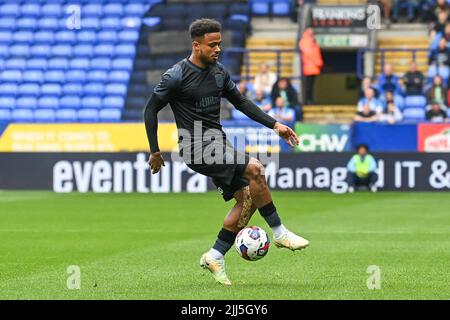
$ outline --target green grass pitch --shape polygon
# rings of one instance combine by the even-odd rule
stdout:
[[[0,192],[0,299],[450,299],[450,197],[448,193],[360,193],[339,195],[323,192],[273,192],[274,201],[285,225],[310,240],[311,246],[302,252],[292,252],[272,245],[267,256],[258,262],[245,261],[232,249],[227,256],[227,270],[233,286],[222,287],[214,282],[210,274],[198,266],[200,255],[209,249],[232,202],[224,203],[217,193],[193,194],[56,194],[49,192]],[[78,265],[81,271],[81,289],[68,290],[68,265]],[[366,283],[371,275],[366,271],[370,265],[378,265],[381,275],[381,289],[369,290]],[[257,212],[249,224],[260,226],[270,231]]]

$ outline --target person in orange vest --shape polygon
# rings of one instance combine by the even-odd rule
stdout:
[[[305,104],[314,104],[314,84],[316,76],[320,75],[321,70],[323,66],[323,60],[321,50],[315,39],[314,34],[312,28],[307,28],[304,32],[300,41],[299,46],[301,51],[302,65],[303,76],[305,97]]]

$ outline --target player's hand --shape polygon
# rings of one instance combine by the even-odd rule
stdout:
[[[299,140],[298,137],[294,131],[289,127],[278,122],[277,121],[273,129],[280,137],[288,143],[288,145],[292,147],[299,144]]]
[[[151,153],[149,159],[148,164],[149,164],[153,174],[159,173],[161,166],[165,166],[165,164],[161,153],[159,152],[153,152],[155,153]]]

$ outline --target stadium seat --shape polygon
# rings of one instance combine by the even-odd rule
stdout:
[[[41,7],[39,4],[30,2],[32,3],[24,3],[20,8],[20,15],[23,16],[39,16],[41,12]],[[44,14],[46,13],[44,12],[43,12]]]
[[[35,122],[46,123],[51,123],[55,121],[55,110],[51,109],[38,109],[34,111],[34,117],[33,117]]]
[[[120,19],[117,17],[106,17],[100,20],[100,27],[103,29],[119,29],[120,27]]]
[[[62,91],[64,95],[82,95],[83,93],[83,85],[79,83],[67,83],[63,85]]]
[[[136,48],[134,45],[128,44],[120,44],[115,47],[115,52],[116,56],[122,56],[134,58],[136,52]]]
[[[16,99],[16,108],[27,109],[33,109],[37,108],[37,98],[33,96],[22,96]]]
[[[16,25],[16,19],[12,17],[7,17],[3,16],[0,20],[0,29],[11,29],[9,30],[15,29]]]
[[[73,47],[73,52],[74,56],[81,57],[89,57],[93,55],[93,49],[92,45],[88,44],[81,44]]]
[[[28,70],[23,73],[23,81],[28,82],[33,82],[40,83],[44,81],[44,74],[42,71],[38,70]]]
[[[53,56],[57,56],[70,57],[72,54],[72,46],[70,45],[55,45],[54,47],[53,45],[51,52]]]
[[[37,23],[38,27],[39,30],[48,29],[56,30],[59,26],[59,21],[57,18],[49,17],[42,17],[44,18],[40,18]],[[85,19],[81,20],[84,21]]]
[[[112,63],[112,67],[115,69],[130,70],[132,70],[133,66],[133,61],[132,59],[120,58],[116,58],[118,59],[114,59]]]
[[[89,69],[90,65],[90,60],[86,58],[74,58],[70,60],[69,65],[70,69],[80,69],[84,70]]]
[[[71,109],[76,109],[80,108],[81,104],[81,100],[78,96],[70,95],[68,96],[62,96],[64,97],[60,98],[59,103],[60,108]]]
[[[0,109],[14,109],[16,106],[16,101],[14,97],[10,96],[11,97],[0,96]]]
[[[36,69],[45,70],[47,67],[47,61],[46,59],[38,58],[34,58],[27,61],[27,68],[30,69]]]
[[[2,81],[9,82],[21,82],[23,76],[21,71],[19,70],[3,70],[1,74],[1,77]]]
[[[16,26],[21,29],[27,29],[32,30],[37,28],[38,24],[38,22],[35,17],[23,17],[18,19]]]
[[[81,20],[81,28],[82,30],[91,29],[99,29],[100,27],[100,20],[97,18],[87,17],[82,19]]]
[[[69,63],[67,59],[63,58],[53,58],[48,61],[48,68],[51,69],[66,69],[69,67]]]
[[[141,23],[141,19],[136,17],[126,17],[121,19],[121,24],[122,28],[132,28],[136,29],[140,27]]]
[[[4,68],[9,69],[18,69],[22,70],[26,69],[26,67],[27,63],[25,59],[18,58],[16,59],[12,58],[5,61]]]
[[[36,43],[50,44],[54,42],[54,37],[55,39],[54,33],[51,31],[39,31],[34,34],[34,39]]]
[[[60,43],[69,43],[67,44],[74,43],[76,40],[76,36],[75,32],[71,31],[69,31],[63,30],[65,31],[60,31],[55,34],[55,40]]]
[[[61,5],[58,3],[47,3],[42,6],[42,12],[44,12],[46,17],[51,16],[60,16],[63,14],[63,10]]]
[[[20,85],[18,89],[18,93],[21,95],[32,96],[39,96],[41,92],[40,87],[38,84],[34,83],[24,83]]]
[[[253,15],[262,16],[268,16],[270,13],[270,4],[271,0],[251,0],[251,7],[252,13]]]
[[[74,109],[58,109],[56,112],[56,121],[58,122],[67,123],[76,122],[77,120],[77,111]]]
[[[91,96],[84,96],[81,102],[81,106],[82,108],[99,109],[102,107],[102,99],[99,97],[95,95]]]
[[[124,7],[124,11],[126,15],[131,16],[142,16],[145,11],[144,12],[145,8],[144,5],[141,3],[133,3],[133,2],[128,4]]]
[[[117,33],[113,31],[105,30],[107,31],[102,31],[97,34],[97,40],[100,42],[108,42],[115,43],[117,40]]]
[[[91,31],[87,30],[85,31],[81,31],[78,33],[77,34],[77,42],[95,43],[97,40],[97,34],[95,31]]]
[[[0,106],[0,121],[5,121],[7,122],[11,121],[11,111],[8,109],[2,109]]]
[[[121,31],[118,36],[119,40],[123,42],[132,42],[132,43],[136,42],[139,38],[139,32],[134,30],[123,30],[125,31]]]
[[[98,111],[97,109],[85,108],[86,109],[82,109],[78,110],[78,121],[81,122],[98,122],[99,118],[98,117]]]
[[[404,120],[408,120],[419,121],[425,120],[425,109],[423,108],[408,108],[403,111]]]
[[[99,111],[99,120],[103,122],[119,122],[121,119],[121,111],[120,109],[106,108]]]
[[[122,3],[115,3],[111,2],[106,4],[103,9],[105,16],[122,16],[124,13],[124,11]]]
[[[12,41],[13,37],[12,33],[8,30],[4,31],[0,31],[0,43],[8,43]]]
[[[232,3],[229,8],[229,14],[231,15],[238,14],[247,16],[250,15],[250,7],[248,3]]]
[[[108,73],[106,71],[100,70],[92,70],[94,71],[89,71],[87,74],[86,80],[92,82],[103,82],[107,81],[108,77]]]
[[[130,78],[130,73],[126,71],[122,71],[116,70],[117,71],[113,71],[109,72],[108,78],[110,81],[117,82],[128,83],[128,82]]]
[[[86,81],[86,73],[82,70],[71,70],[66,73],[66,81],[69,82],[77,82],[82,83]]]
[[[83,6],[81,12],[86,16],[92,16],[93,18],[97,18],[103,16],[104,12],[103,11],[104,6],[102,4],[98,3],[88,3]]]
[[[291,0],[277,0],[272,3],[272,11],[273,15],[278,16],[287,16],[291,14],[292,7]]]
[[[13,33],[13,41],[16,43],[32,43],[34,38],[33,32],[29,31],[17,31]]]
[[[31,50],[31,55],[34,57],[40,57],[44,58],[45,57],[49,57],[51,54],[51,46],[42,44],[37,44],[39,45],[33,45],[30,50]]]
[[[57,97],[53,96],[41,96],[43,97],[39,98],[38,103],[39,108],[54,109],[58,109],[59,107],[59,100]]]
[[[117,94],[123,96],[125,96],[127,92],[127,86],[123,84],[119,83],[110,83],[105,86],[105,94],[109,95],[113,95]]]
[[[0,97],[3,96],[14,96],[18,94],[19,90],[19,86],[15,83],[0,83]],[[1,104],[0,106],[1,108]]]
[[[114,45],[110,44],[99,44],[94,47],[94,55],[98,57],[99,56],[105,56],[110,57],[114,55]]]
[[[9,48],[9,52],[10,56],[23,57],[28,57],[30,54],[30,49],[29,45],[17,44],[18,45],[13,45]]]
[[[423,108],[426,106],[427,102],[427,100],[425,96],[419,95],[415,95],[413,96],[407,96],[405,99],[404,109],[405,108]]]
[[[7,16],[16,17],[20,15],[20,8],[19,4],[15,3],[5,3],[0,7],[0,11],[2,15],[3,16]]]
[[[92,82],[85,84],[83,90],[85,95],[96,95],[101,96],[104,94],[105,90],[103,83],[99,82]]]
[[[31,109],[15,109],[14,111],[13,109],[11,116],[11,120],[15,122],[28,123],[33,121],[33,110]]]
[[[9,53],[9,46],[5,44],[0,44],[0,57],[4,57],[8,55]]]
[[[121,96],[105,96],[107,97],[103,98],[103,104],[104,108],[117,108],[121,109],[124,107],[125,103],[125,101],[123,97]]]
[[[92,58],[90,65],[92,66],[91,69],[107,70],[111,69],[111,60],[108,58],[94,58],[93,60]]]
[[[65,75],[63,71],[58,70],[54,70],[52,71],[46,71],[44,75],[44,79],[46,82],[57,83],[63,83],[65,80]]]
[[[44,95],[49,95],[60,96],[62,93],[62,88],[60,84],[54,83],[44,83],[40,88],[41,94]]]

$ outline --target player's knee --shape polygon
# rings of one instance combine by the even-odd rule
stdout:
[[[264,167],[260,161],[252,158],[248,165],[247,166],[246,174],[249,179],[257,180],[264,176]]]

